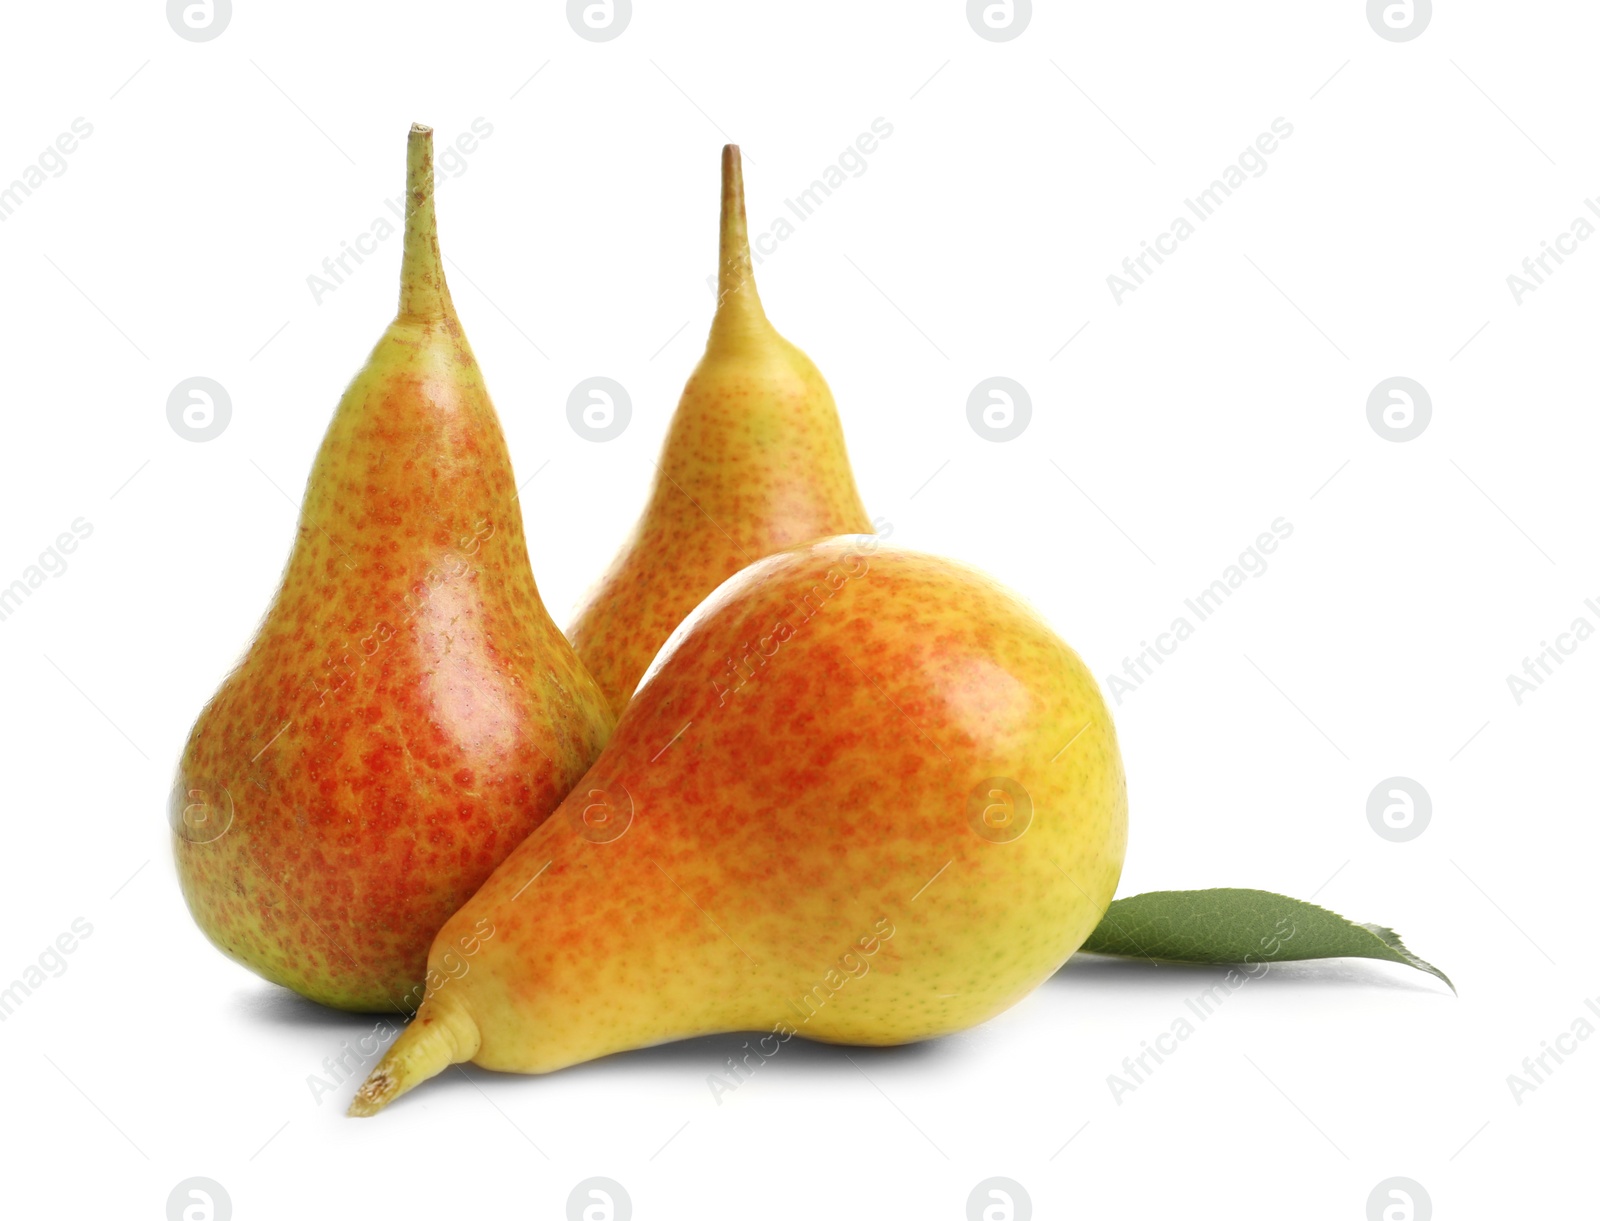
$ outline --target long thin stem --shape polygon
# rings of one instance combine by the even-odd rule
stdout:
[[[415,123],[409,132],[407,152],[407,198],[401,278],[400,313],[402,317],[433,322],[455,314],[444,274],[438,240],[434,198],[433,154],[433,133],[431,128]]]
[[[712,344],[735,340],[753,330],[769,328],[755,284],[748,234],[740,151],[737,145],[724,146],[722,157],[722,184],[718,305],[711,332]]]
[[[453,1064],[469,1061],[477,1052],[481,1041],[478,1028],[464,1008],[446,993],[442,992],[426,1000],[411,1023],[394,1043],[355,1094],[347,1112],[351,1117],[367,1117],[375,1114],[401,1095]]]

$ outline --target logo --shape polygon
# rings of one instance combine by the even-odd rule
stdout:
[[[593,843],[609,843],[621,838],[630,827],[634,816],[634,802],[626,786],[617,786],[617,791],[599,787],[589,787],[574,791],[568,814],[569,821],[579,835]]]
[[[1370,25],[1378,35],[1388,41],[1398,43],[1407,42],[1420,36],[1428,26],[1432,13],[1432,0],[1367,0],[1367,17]]]
[[[178,35],[188,41],[199,43],[211,41],[223,33],[231,20],[233,0],[167,0],[167,17],[169,24]]]
[[[1405,442],[1416,438],[1427,428],[1432,414],[1431,397],[1422,385],[1409,377],[1392,377],[1381,382],[1370,392],[1367,404],[1367,414],[1370,425],[1380,437],[1393,442]]]
[[[632,1214],[631,1198],[623,1187],[614,1180],[604,1177],[592,1177],[577,1184],[569,1195],[566,1207],[567,1221],[630,1221]]]
[[[605,442],[617,438],[626,428],[631,418],[631,400],[626,390],[615,380],[603,377],[591,377],[577,384],[568,395],[567,417],[574,431],[581,437],[593,442]]]
[[[1002,377],[991,377],[979,383],[970,393],[967,406],[967,418],[974,431],[985,440],[999,442],[1011,441],[1025,431],[1031,419],[1031,399],[1026,390],[1016,381]]]
[[[191,843],[206,844],[221,838],[231,827],[235,814],[234,803],[230,792],[225,786],[193,784],[186,786],[181,780],[174,786],[169,803],[170,824],[174,834]]]
[[[599,43],[611,41],[622,34],[631,20],[631,0],[567,0],[567,18],[572,28],[584,40]]]
[[[225,431],[231,418],[231,399],[226,390],[211,378],[191,377],[177,384],[169,394],[167,405],[167,418],[175,433],[186,440],[194,442],[210,441]]]
[[[1407,842],[1421,835],[1431,820],[1432,808],[1431,798],[1421,784],[1407,777],[1397,776],[1383,781],[1372,790],[1367,801],[1367,818],[1374,831],[1383,838],[1392,842]]]
[[[1034,811],[1030,795],[1019,783],[1008,777],[994,777],[981,782],[970,791],[967,801],[968,824],[977,835],[993,843],[1009,843],[1021,837],[1031,826]]]
[[[967,15],[969,23],[979,36],[991,42],[1005,42],[1013,40],[1023,33],[1031,20],[1032,0],[967,0]]]
[[[1374,1187],[1368,1198],[1366,1210],[1367,1221],[1430,1221],[1432,1213],[1431,1198],[1420,1184],[1408,1178],[1395,1177],[1384,1180]]]
[[[232,1214],[231,1198],[226,1190],[214,1180],[204,1177],[192,1177],[177,1184],[169,1195],[166,1207],[167,1221],[230,1221]]]
[[[967,1221],[1031,1221],[1032,1215],[1031,1199],[1026,1190],[1016,1181],[1003,1177],[992,1177],[981,1182],[974,1187],[968,1198],[966,1210]]]

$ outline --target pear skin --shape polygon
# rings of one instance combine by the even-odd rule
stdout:
[[[590,774],[442,929],[429,958],[437,985],[352,1101],[351,1114],[369,1115],[450,1063],[470,1060],[496,1070],[538,1074],[631,1048],[715,1032],[755,1031],[764,1057],[793,1037],[852,1044],[899,1044],[967,1028],[1007,1009],[1059,968],[1099,922],[1114,894],[1126,846],[1126,785],[1113,724],[1092,674],[1066,644],[1021,600],[967,566],[853,537],[804,546],[756,563],[722,585],[668,642]]]
[[[688,381],[663,446],[648,504],[632,533],[570,627],[568,636],[620,715],[662,643],[701,600],[742,567],[786,548],[835,535],[871,532],[872,526],[857,492],[834,399],[820,372],[804,353],[777,333],[763,312],[752,271],[739,149],[731,144],[723,149],[719,297],[705,353]]]
[[[339,403],[308,480],[296,541],[278,592],[247,654],[202,712],[182,754],[171,812],[177,874],[195,922],[220,949],[265,977],[320,1002],[343,1009],[411,1013],[423,997],[428,949],[438,929],[586,772],[615,723],[604,697],[546,612],[533,579],[511,465],[499,422],[447,289],[436,236],[430,129],[414,126],[408,144],[408,196],[399,311]]]

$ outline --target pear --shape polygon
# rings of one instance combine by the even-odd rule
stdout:
[[[649,501],[631,535],[569,629],[568,636],[620,715],[655,654],[684,617],[723,581],[743,567],[785,548],[835,535],[871,532],[872,527],[857,491],[832,393],[810,358],[774,330],[762,308],[752,270],[739,148],[730,144],[723,149],[719,297],[705,353],[687,383],[664,443]]]
[[[428,949],[436,931],[585,773],[615,726],[606,700],[546,612],[532,576],[512,468],[500,425],[446,285],[436,233],[430,128],[410,130],[400,310],[339,403],[308,480],[295,544],[276,597],[244,659],[202,711],[183,751],[171,809],[178,879],[196,922],[220,949],[264,976],[314,1000],[343,1009],[411,1013],[422,998]]]
[[[1126,786],[1113,723],[1091,673],[1065,643],[1018,598],[966,566],[856,537],[813,543],[758,562],[719,587],[665,646],[589,775],[442,929],[430,953],[430,995],[354,1097],[350,1114],[367,1116],[453,1062],[537,1074],[632,1048],[715,1032],[758,1031],[751,1053],[769,1057],[794,1036],[841,1044],[898,1044],[964,1029],[1003,1011],[1053,973],[1098,924],[1115,891],[1126,844]]]

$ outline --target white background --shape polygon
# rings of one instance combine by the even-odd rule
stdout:
[[[624,1184],[638,1217],[964,1217],[969,1190],[993,1174],[1022,1183],[1038,1216],[1364,1217],[1373,1185],[1396,1174],[1423,1184],[1437,1217],[1557,1216],[1593,1149],[1597,1039],[1516,1104],[1505,1080],[1600,995],[1591,946],[1597,643],[1587,643],[1519,707],[1505,680],[1600,594],[1592,528],[1599,242],[1588,242],[1518,304],[1505,281],[1600,190],[1594,5],[1450,3],[1413,42],[1380,39],[1360,4],[1042,4],[1013,41],[980,39],[955,0],[773,5],[642,1],[614,42],[579,39],[558,3],[244,3],[214,42],[185,42],[153,1],[7,7],[0,184],[19,176],[80,115],[94,131],[0,226],[0,326],[8,381],[0,504],[0,585],[10,584],[80,516],[94,533],[0,628],[7,794],[0,983],[19,976],[80,915],[94,932],[0,1027],[8,1214],[161,1219],[174,1184],[200,1174],[224,1184],[237,1218],[386,1216],[560,1218],[578,1180],[604,1174]],[[769,316],[830,378],[867,508],[904,544],[976,562],[1031,599],[1104,680],[1280,516],[1295,532],[1251,581],[1115,710],[1129,774],[1132,834],[1121,892],[1219,885],[1268,887],[1396,928],[1460,986],[1380,963],[1286,966],[1245,987],[1120,1105],[1105,1081],[1222,972],[1078,958],[1009,1014],[938,1044],[866,1053],[793,1044],[719,1106],[705,1080],[742,1039],[707,1039],[532,1079],[451,1072],[371,1122],[342,1117],[353,1081],[316,1103],[306,1077],[372,1022],[317,1010],[224,959],[193,927],[173,880],[164,808],[177,754],[196,713],[245,646],[280,577],[309,463],[340,392],[394,312],[398,237],[318,304],[306,280],[402,191],[405,130],[419,119],[448,140],[481,116],[494,128],[438,198],[454,296],[501,413],[520,481],[534,573],[558,622],[602,570],[643,502],[654,453],[710,322],[720,144],[742,144],[755,232],[882,116],[894,133],[757,271]],[[1281,116],[1294,134],[1143,286],[1117,304],[1105,281]],[[634,422],[608,445],[582,440],[565,420],[568,390],[597,374],[629,389]],[[1017,441],[982,440],[966,422],[967,393],[993,374],[1026,386],[1034,416]],[[1433,822],[1411,843],[1386,842],[1366,822],[1368,792],[1398,774],[1432,794]],[[167,393],[193,375],[225,385],[234,415],[221,437],[194,444],[167,424]],[[1367,394],[1391,375],[1425,385],[1434,416],[1415,441],[1386,441],[1367,423]]]

